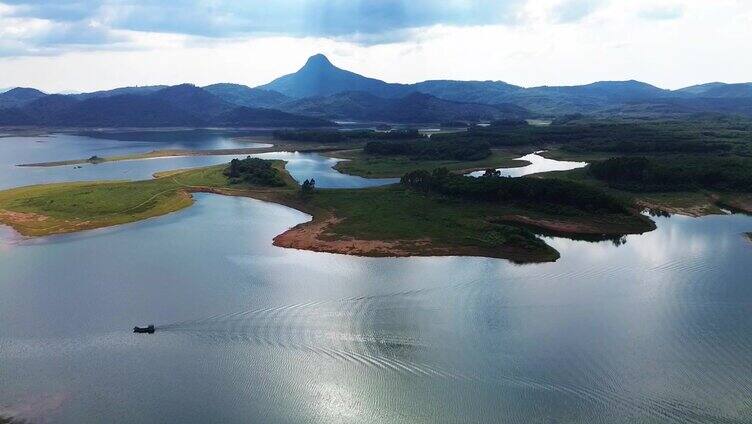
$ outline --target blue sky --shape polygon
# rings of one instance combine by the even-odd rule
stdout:
[[[434,78],[503,80],[520,85],[572,84],[611,79],[638,79],[671,88],[710,80],[752,81],[752,59],[743,54],[752,35],[752,2],[745,0],[411,0],[293,0],[271,1],[187,0],[158,1],[154,0],[0,0],[0,86],[35,85],[50,91],[99,89],[122,85],[189,82],[204,83],[227,81],[256,85],[297,68],[310,53],[325,52],[336,64],[382,79],[405,82]],[[56,69],[55,79],[50,77],[49,69]]]

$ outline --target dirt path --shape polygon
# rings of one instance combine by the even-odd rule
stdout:
[[[273,242],[275,246],[305,250],[363,256],[408,256],[412,253],[402,247],[405,242],[396,241],[362,240],[347,238],[334,239],[334,235],[329,233],[329,229],[342,220],[330,214],[323,218],[300,224],[275,237]],[[426,240],[421,242],[428,246],[430,241]]]

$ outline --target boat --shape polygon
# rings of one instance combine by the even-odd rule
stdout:
[[[133,328],[133,332],[136,333],[142,333],[153,334],[155,331],[155,327],[152,323],[152,325],[148,325],[147,327],[140,327],[136,326]]]

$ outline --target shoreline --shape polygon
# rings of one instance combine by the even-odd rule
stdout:
[[[518,264],[554,262],[560,258],[559,252],[550,247],[551,252],[536,252],[510,247],[487,249],[471,246],[445,246],[434,244],[430,238],[410,240],[369,240],[350,238],[336,238],[337,236],[328,232],[331,227],[341,222],[341,219],[332,214],[326,214],[322,217],[314,215],[311,221],[299,224],[274,237],[272,245],[280,247],[318,252],[340,254],[365,257],[423,257],[466,256],[504,259]]]
[[[444,167],[455,173],[464,174],[488,169],[509,168],[519,168],[531,165],[529,161],[519,158],[517,153],[512,154],[506,149],[492,149],[492,155],[486,158],[474,161],[440,160],[421,160],[413,161],[405,157],[376,155],[363,157],[362,149],[355,149],[338,149],[329,151],[326,156],[341,160],[333,168],[343,174],[358,176],[365,178],[400,178],[406,173],[419,169],[431,169]]]
[[[280,188],[210,186],[202,178],[191,180],[191,175],[216,169],[220,164],[212,167],[166,171],[154,174],[152,181],[163,179],[166,189],[154,195],[170,197],[166,203],[156,208],[135,213],[85,218],[51,218],[40,213],[0,210],[0,220],[22,236],[31,237],[77,232],[91,229],[109,227],[165,215],[191,206],[194,202],[192,193],[212,193],[221,195],[245,197],[279,204],[311,215],[311,220],[297,225],[275,236],[272,241],[274,246],[321,252],[373,257],[440,256],[474,256],[506,259],[519,263],[535,263],[556,261],[560,254],[553,249],[529,249],[512,245],[502,245],[491,247],[459,243],[440,242],[427,237],[411,239],[379,239],[370,235],[365,239],[334,233],[336,226],[346,220],[333,209],[326,209],[326,203],[321,206],[300,197],[295,183],[280,160],[278,167],[285,175],[288,186]],[[655,229],[655,223],[645,216],[638,221],[628,219],[614,221],[615,217],[584,217],[580,219],[568,219],[522,211],[511,211],[491,221],[500,224],[507,224],[525,228],[540,236],[551,236],[569,238],[613,239],[628,234],[641,234]],[[92,186],[119,183],[103,181],[49,184],[16,188],[7,191],[20,191],[23,197],[58,186]],[[49,219],[51,225],[45,228],[41,223]]]
[[[288,144],[275,144],[267,143],[271,145],[267,147],[253,147],[247,148],[225,149],[191,150],[179,149],[155,150],[148,152],[109,157],[104,157],[93,161],[89,159],[78,159],[59,161],[53,161],[33,163],[25,163],[14,165],[18,167],[53,167],[77,165],[90,164],[94,165],[102,163],[177,157],[208,156],[237,155],[248,154],[248,155],[265,153],[280,152],[298,152],[305,153],[326,152],[336,150],[336,147],[330,146],[310,146],[304,145],[296,146]]]
[[[364,257],[409,257],[468,256],[492,258],[509,260],[517,264],[553,262],[560,258],[560,253],[551,247],[549,252],[535,252],[511,247],[487,249],[476,246],[446,245],[434,244],[430,238],[410,240],[383,240],[361,239],[339,236],[328,231],[335,225],[343,221],[332,212],[315,207],[302,200],[295,192],[276,190],[251,190],[203,187],[195,187],[189,193],[207,193],[239,197],[247,197],[288,207],[307,214],[313,218],[309,221],[300,223],[275,236],[272,240],[273,246],[324,253],[341,254]]]
[[[228,186],[225,181],[211,178],[222,165],[200,168],[167,171],[154,174],[154,179],[134,182],[84,182],[49,184],[17,188],[1,192],[8,199],[39,196],[56,187],[80,187],[96,189],[96,185],[113,185],[112,189],[129,188],[137,192],[143,189],[132,186],[151,187],[151,198],[142,197],[134,207],[131,203],[126,209],[97,215],[45,216],[43,210],[0,210],[0,220],[24,236],[41,236],[76,232],[91,229],[109,227],[165,215],[191,206],[195,202],[191,194],[200,192],[252,198],[282,205],[311,215],[311,220],[297,225],[275,236],[272,241],[274,246],[321,252],[376,257],[437,256],[473,256],[505,259],[518,263],[535,263],[556,261],[561,255],[549,245],[534,247],[506,243],[493,246],[452,237],[431,239],[434,234],[430,232],[423,234],[413,232],[406,238],[392,235],[392,239],[379,233],[337,232],[338,227],[353,213],[343,204],[337,205],[337,197],[332,198],[334,190],[321,189],[324,197],[302,198],[299,194],[298,185],[285,169],[283,160],[274,166],[283,173],[287,185],[281,188],[242,186]],[[498,220],[489,215],[485,221],[490,224],[507,224],[528,229],[539,235],[552,234],[561,237],[576,239],[580,236],[619,237],[625,234],[640,234],[655,229],[655,222],[645,217],[588,216],[570,219],[523,210],[515,211],[501,211]],[[158,198],[162,200],[156,206],[145,208],[141,207]],[[362,196],[355,202],[363,203]],[[100,186],[99,190],[111,190]],[[381,192],[371,191],[372,195]]]
[[[338,236],[329,232],[332,226],[343,221],[332,212],[318,208],[301,199],[296,190],[289,189],[212,187],[206,186],[185,186],[172,190],[179,201],[156,213],[135,217],[131,219],[108,222],[90,220],[68,221],[44,228],[32,227],[24,224],[46,222],[50,217],[39,213],[17,212],[0,209],[0,222],[22,237],[31,238],[68,234],[138,222],[167,215],[188,208],[195,203],[192,193],[208,193],[220,195],[251,198],[292,208],[312,216],[310,221],[298,224],[272,238],[272,244],[279,247],[327,253],[345,254],[354,256],[375,257],[446,256],[471,256],[504,259],[517,263],[530,263],[553,262],[560,257],[559,253],[549,245],[548,249],[535,251],[509,246],[486,248],[478,246],[448,245],[435,244],[428,238],[413,240],[369,240]],[[179,170],[157,174],[164,178],[171,178]]]

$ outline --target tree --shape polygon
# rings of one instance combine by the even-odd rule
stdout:
[[[494,177],[501,177],[501,171],[497,169],[496,169],[488,168],[490,169],[486,169],[483,175],[483,177],[489,178]]]
[[[305,196],[309,196],[313,194],[315,190],[315,179],[311,178],[311,180],[307,179],[302,183],[301,188],[301,194]]]
[[[232,159],[230,163],[230,165],[229,169],[227,173],[228,177],[233,178],[238,178],[240,174],[239,167],[240,169],[240,161],[237,159]]]

